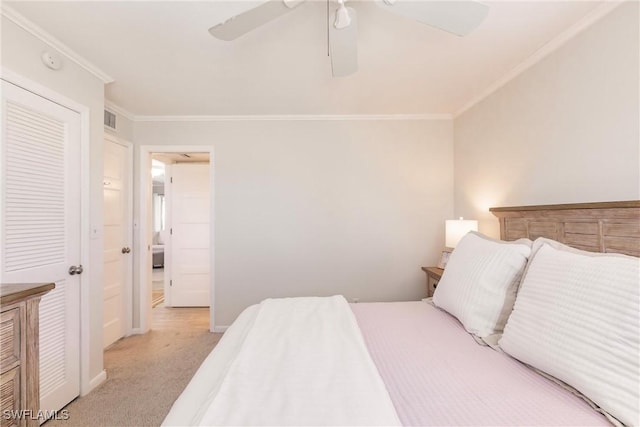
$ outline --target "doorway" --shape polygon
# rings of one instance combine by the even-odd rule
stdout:
[[[152,327],[152,310],[181,310],[177,307],[208,307],[210,327],[213,331],[213,191],[213,149],[209,147],[182,146],[160,147],[142,146],[140,160],[140,244],[148,243],[141,248],[146,250],[138,256],[140,280],[140,328],[143,332]]]

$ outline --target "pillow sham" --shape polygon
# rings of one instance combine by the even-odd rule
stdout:
[[[513,306],[519,282],[531,251],[531,240],[523,239],[513,242],[506,242],[492,239],[476,232],[471,232],[463,237],[451,255],[446,268],[433,296],[433,303],[454,316],[461,322],[467,331],[480,337],[485,337],[502,331]]]
[[[612,416],[627,425],[640,425],[639,401],[640,309],[639,295],[640,281],[640,259],[618,254],[603,254],[580,251],[551,240],[540,238],[533,243],[533,255],[523,279],[514,307],[499,344],[504,352],[574,387]]]

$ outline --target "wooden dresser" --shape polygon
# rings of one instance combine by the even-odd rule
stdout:
[[[0,426],[39,426],[38,412],[39,408],[39,306],[40,298],[56,286],[52,283],[40,283],[36,284],[0,284],[0,403]]]

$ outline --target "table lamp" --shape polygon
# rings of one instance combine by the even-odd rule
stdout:
[[[478,231],[478,220],[465,220],[461,217],[457,220],[446,220],[445,239],[445,246],[451,248],[455,248],[459,241],[465,235],[470,231]]]

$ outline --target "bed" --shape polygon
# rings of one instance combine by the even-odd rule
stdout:
[[[629,425],[639,425],[639,299],[640,201],[498,208],[490,210],[499,218],[502,242],[472,232],[455,249],[432,301],[347,304],[342,297],[272,299],[248,308],[238,317],[174,404],[162,425]]]

